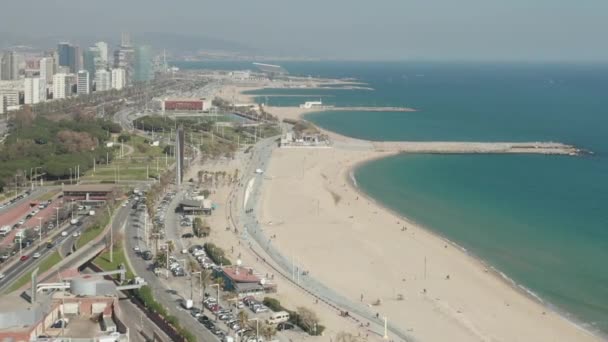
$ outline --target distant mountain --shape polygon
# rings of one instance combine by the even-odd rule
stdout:
[[[156,49],[166,49],[169,51],[182,53],[191,52],[196,52],[200,50],[208,50],[225,51],[245,53],[251,53],[256,51],[249,46],[239,43],[210,37],[187,34],[171,33],[151,32],[149,33],[134,34],[132,39],[135,44],[139,42],[151,45]]]
[[[134,45],[143,44],[149,45],[154,49],[159,51],[165,49],[170,52],[182,54],[196,52],[200,50],[213,51],[224,51],[244,53],[252,53],[257,51],[246,45],[235,42],[209,37],[190,34],[155,32],[147,33],[133,33],[131,40]],[[25,34],[0,32],[0,49],[3,49],[26,46],[36,49],[51,49],[56,47],[58,42],[67,41],[82,46],[88,46],[97,41],[102,40],[107,42],[112,46],[116,46],[120,41],[120,33],[114,36],[90,35],[66,35],[30,36]]]

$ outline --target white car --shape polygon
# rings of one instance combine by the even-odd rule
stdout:
[[[64,230],[61,234],[61,236],[65,237],[66,236],[69,234],[65,231]]]
[[[0,280],[4,278],[5,278],[5,274],[4,273],[0,273]]]
[[[75,232],[71,235],[74,237],[77,237],[81,235],[81,233],[79,232]]]
[[[36,252],[37,253],[34,253],[32,257],[35,259],[39,258],[41,256],[40,253]]]

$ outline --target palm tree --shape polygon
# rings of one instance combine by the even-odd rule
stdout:
[[[274,326],[267,324],[263,324],[260,330],[261,335],[268,341],[270,341],[273,336],[276,335],[276,329]]]
[[[249,317],[247,312],[243,310],[241,310],[237,315],[237,319],[241,328],[243,328],[247,326],[249,322]]]
[[[211,272],[208,270],[203,270],[202,269],[200,278],[202,289],[203,287],[203,294],[207,293],[206,292],[206,289],[211,282],[212,278],[212,272]],[[202,306],[202,311],[204,311],[204,306]]]

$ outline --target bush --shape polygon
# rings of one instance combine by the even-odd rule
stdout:
[[[310,335],[317,336],[322,335],[323,331],[325,330],[325,326],[319,324],[315,313],[310,310],[305,308],[298,308],[298,311],[294,311],[287,309],[281,305],[279,300],[269,297],[265,297],[262,303],[275,312],[282,311],[288,312],[290,316],[289,320],[292,324],[296,325],[306,332]],[[311,324],[311,322],[315,322],[316,324]],[[303,315],[307,317],[303,317]]]
[[[226,266],[231,264],[230,260],[225,257],[225,253],[223,249],[219,247],[218,247],[212,243],[205,243],[204,245],[204,249],[207,255],[217,264]]]
[[[285,311],[285,309],[281,306],[280,301],[274,298],[269,297],[265,297],[263,301],[263,304],[275,312],[281,311]]]

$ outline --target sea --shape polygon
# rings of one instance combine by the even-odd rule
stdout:
[[[257,102],[277,106],[289,106],[320,99],[327,105],[343,106],[402,106],[414,108],[415,112],[330,111],[307,114],[305,118],[324,128],[347,136],[378,141],[552,141],[572,144],[592,153],[579,156],[507,155],[399,155],[366,163],[353,171],[357,185],[367,194],[383,205],[412,219],[453,242],[493,267],[516,286],[583,327],[604,336],[608,336],[608,64],[362,62],[285,62],[279,63],[294,75],[351,78],[373,89],[266,89],[252,92]],[[251,62],[186,62],[177,64],[180,68],[251,69]]]

